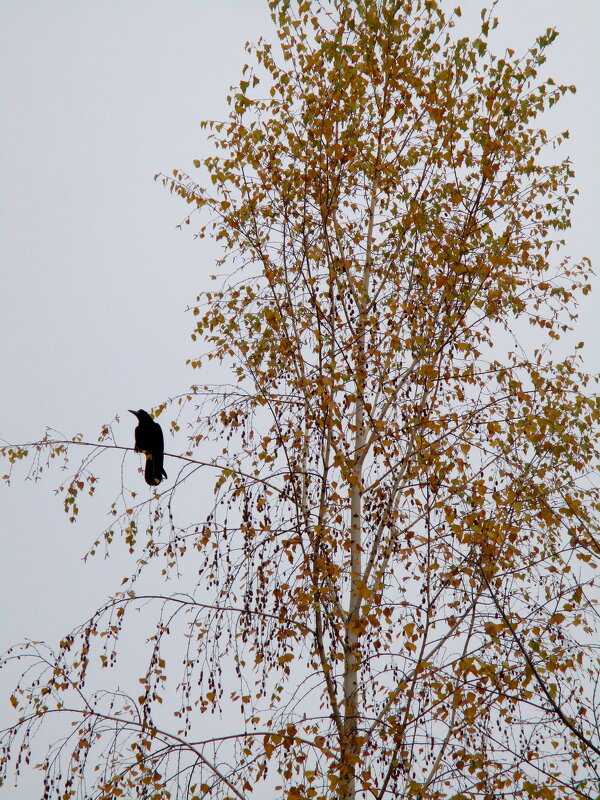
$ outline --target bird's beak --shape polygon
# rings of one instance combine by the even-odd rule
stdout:
[[[136,419],[138,416],[137,411],[131,410],[129,410],[129,413],[132,413],[135,417],[136,415]]]

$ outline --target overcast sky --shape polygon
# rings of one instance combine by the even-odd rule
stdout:
[[[48,425],[70,436],[78,431],[95,438],[102,423],[131,408],[152,407],[200,378],[185,366],[185,359],[196,352],[189,336],[193,320],[183,312],[204,286],[219,251],[209,242],[194,242],[192,228],[176,229],[188,208],[153,181],[153,174],[177,167],[192,170],[191,161],[206,151],[199,120],[226,115],[225,95],[246,60],[243,44],[271,31],[266,0],[0,0],[1,175],[0,198],[2,277],[1,302],[2,394],[0,438],[14,443],[40,438]],[[57,640],[114,590],[127,567],[126,557],[84,565],[80,558],[104,523],[104,507],[89,505],[79,525],[70,527],[52,491],[59,477],[34,485],[16,479],[11,489],[1,488],[0,584],[2,591],[0,650],[22,638]],[[562,34],[550,51],[550,73],[563,82],[577,84],[579,93],[567,97],[545,125],[551,130],[571,129],[568,151],[574,163],[580,195],[566,252],[600,264],[597,221],[600,177],[598,164],[599,112],[598,98],[600,7],[599,0],[502,0],[499,11],[503,25],[498,42],[520,51],[547,27],[557,27]],[[589,371],[599,370],[598,292],[582,308],[582,325],[574,340],[585,339]],[[2,798],[31,800],[31,782],[0,790]],[[115,429],[119,444],[132,444],[134,420],[131,416]],[[5,683],[0,684],[0,728],[9,718]],[[480,7],[476,0],[465,0],[463,9]],[[182,449],[184,444],[167,442],[167,449]]]

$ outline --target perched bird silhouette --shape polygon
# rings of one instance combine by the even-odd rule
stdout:
[[[159,424],[153,420],[145,410],[139,409],[138,411],[128,410],[138,419],[138,424],[135,429],[135,451],[146,454],[145,480],[148,485],[153,486],[160,484],[163,478],[168,478],[163,468],[164,442],[162,430]]]

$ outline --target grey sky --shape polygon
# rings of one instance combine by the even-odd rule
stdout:
[[[1,177],[0,198],[2,273],[1,307],[3,384],[0,437],[11,442],[39,439],[48,424],[69,436],[79,430],[94,440],[102,423],[120,413],[117,442],[131,444],[134,420],[122,418],[128,408],[151,407],[200,378],[183,363],[196,350],[188,335],[193,321],[183,311],[205,285],[218,251],[210,242],[193,241],[193,227],[176,230],[187,208],[153,181],[154,173],[178,167],[193,170],[191,162],[206,150],[199,120],[226,115],[225,95],[246,59],[243,43],[271,31],[265,0],[0,0]],[[82,523],[70,527],[52,490],[59,479],[58,473],[38,486],[16,480],[10,490],[0,488],[3,513],[0,567],[2,610],[0,650],[25,637],[53,640],[66,632],[115,588],[128,568],[126,555],[85,565],[80,558],[105,520],[100,502],[84,507]],[[556,26],[562,34],[550,51],[550,74],[579,88],[546,123],[549,130],[571,129],[567,151],[573,159],[580,195],[566,252],[577,258],[587,254],[599,266],[598,223],[598,96],[600,8],[599,0],[502,0],[500,42],[521,50],[547,27]],[[580,339],[587,340],[588,370],[599,370],[597,294],[583,305]],[[18,791],[9,786],[0,795],[18,800],[31,797],[26,781]],[[7,719],[6,684],[0,682],[0,728]],[[479,7],[479,2],[466,0],[464,9]]]

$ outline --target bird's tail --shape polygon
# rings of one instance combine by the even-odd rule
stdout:
[[[145,480],[148,485],[153,486],[160,484],[163,478],[167,478],[167,475],[163,468],[163,453],[147,453],[146,457],[145,472]]]

